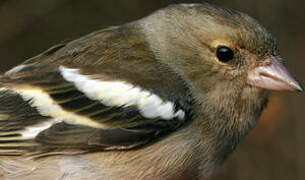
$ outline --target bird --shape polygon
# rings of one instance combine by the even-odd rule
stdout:
[[[276,40],[258,21],[246,14],[238,11],[203,2],[199,4],[174,4],[156,11],[144,18],[118,26],[114,26],[91,33],[73,41],[58,44],[2,74],[0,78],[0,174],[3,179],[62,179],[66,180],[91,179],[107,180],[118,179],[204,179],[211,175],[218,166],[222,164],[255,125],[267,103],[269,91],[303,91],[301,84],[288,72],[283,63]]]

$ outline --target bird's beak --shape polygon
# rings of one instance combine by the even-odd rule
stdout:
[[[250,85],[261,88],[269,90],[286,91],[302,91],[304,90],[302,86],[297,82],[278,59],[272,56],[270,59],[271,63],[270,65],[266,66],[260,66],[255,68],[249,72],[247,79],[247,83]]]

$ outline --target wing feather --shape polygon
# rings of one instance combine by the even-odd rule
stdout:
[[[4,88],[0,92],[0,101],[2,102],[0,106],[0,154],[22,154],[43,153],[55,151],[63,152],[68,149],[87,151],[100,150],[128,149],[145,144],[153,139],[158,138],[160,134],[165,134],[175,130],[184,124],[188,117],[188,109],[183,109],[183,104],[178,104],[169,100],[163,99],[157,94],[143,87],[139,87],[127,82],[115,80],[116,81],[104,80],[95,75],[81,75],[82,70],[70,69],[65,67],[51,66],[43,64],[29,64],[5,74],[0,81]]]

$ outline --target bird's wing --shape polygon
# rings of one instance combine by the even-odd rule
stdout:
[[[42,63],[20,65],[6,73],[0,80],[1,87],[0,96],[0,155],[21,155],[29,153],[47,153],[57,152],[62,153],[68,150],[90,151],[101,150],[107,150],[130,149],[147,143],[173,131],[185,124],[189,116],[189,108],[191,101],[189,97],[175,96],[168,92],[168,87],[163,86],[159,88],[155,85],[142,86],[134,84],[125,80],[115,79],[108,71],[108,75],[102,74],[89,73],[85,68],[73,68],[66,66],[51,65]],[[92,67],[93,72],[97,71]]]

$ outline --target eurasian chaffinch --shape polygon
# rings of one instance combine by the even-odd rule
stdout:
[[[57,45],[3,74],[0,80],[0,165],[3,179],[74,179],[201,179],[207,176],[225,159],[252,128],[267,103],[268,90],[303,91],[302,87],[287,71],[280,61],[277,45],[271,34],[255,20],[244,13],[204,3],[171,5],[137,21],[97,31],[74,41]]]

